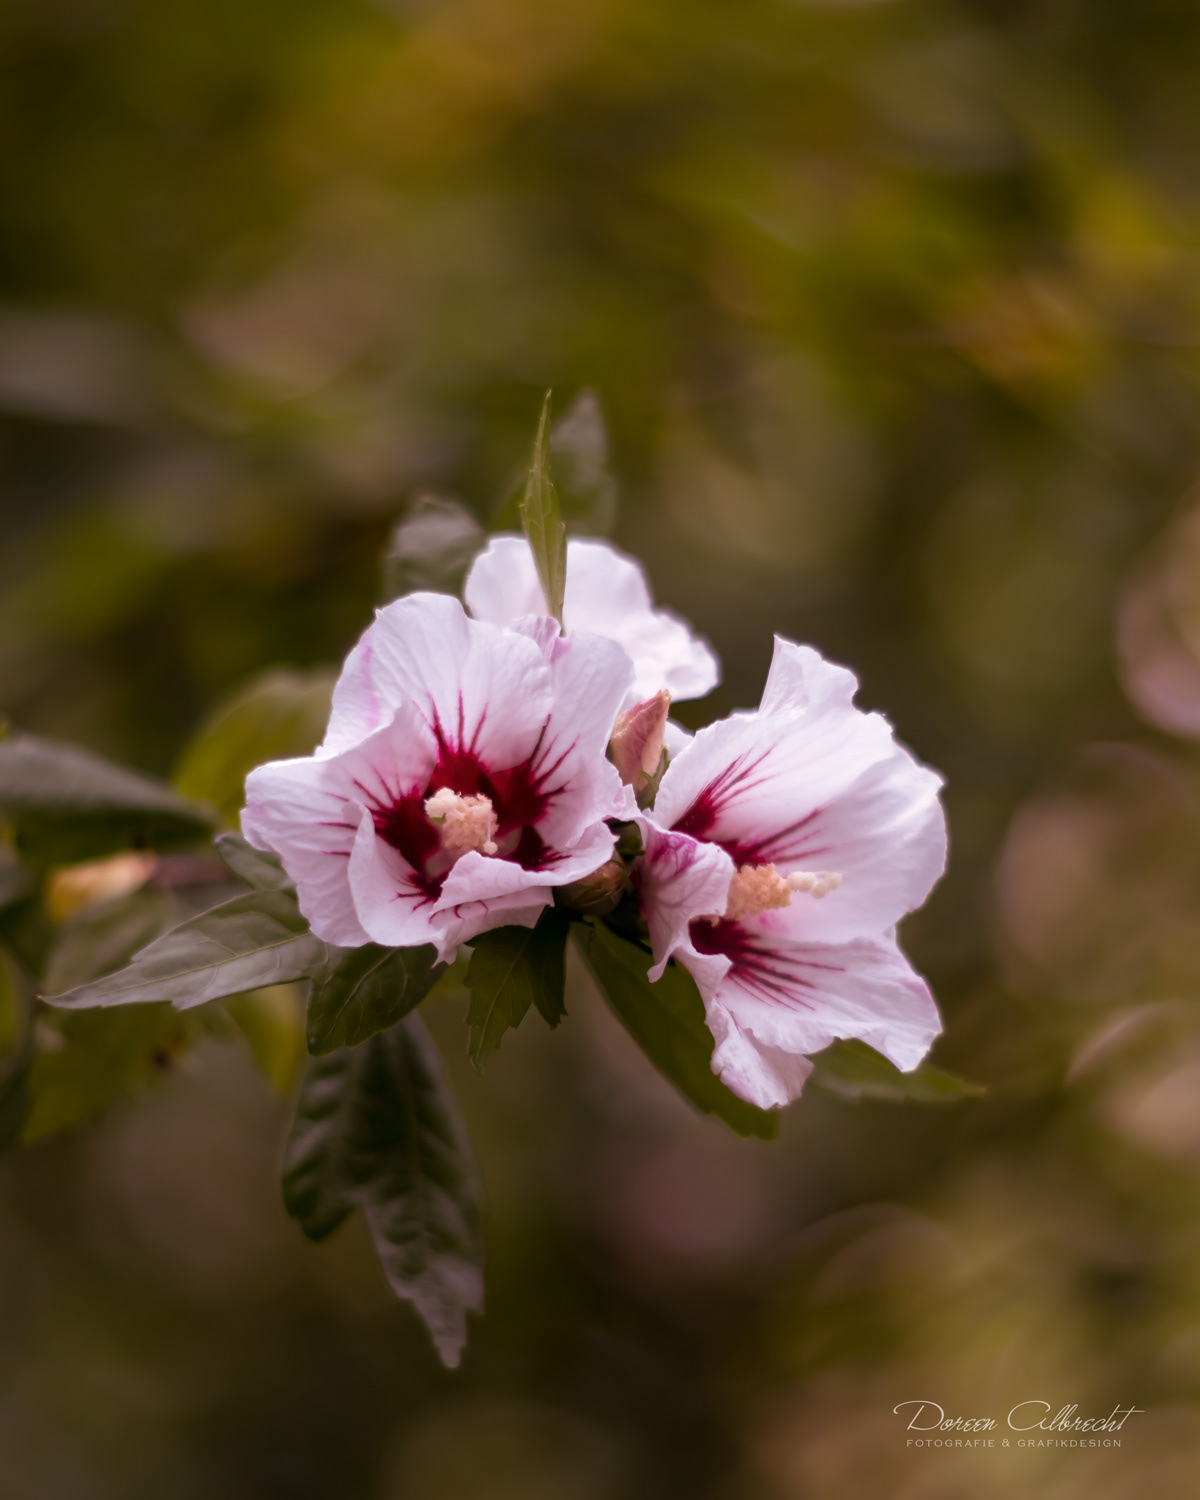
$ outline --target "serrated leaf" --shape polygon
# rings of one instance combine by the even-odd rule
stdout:
[[[314,1061],[302,1085],[295,1123],[286,1150],[283,1177],[285,1205],[311,1239],[322,1240],[357,1206],[362,1209],[392,1291],[412,1304],[424,1322],[445,1365],[457,1366],[466,1337],[466,1313],[481,1310],[483,1251],[476,1174],[467,1140],[432,1044],[418,1018],[414,1014],[357,1049],[344,1049]]]
[[[178,1011],[253,989],[306,978],[323,960],[325,945],[310,932],[292,893],[285,891],[253,891],[189,919],[143,948],[124,969],[107,977],[46,998],[52,1005],[72,1009],[126,1005],[169,1000]]]
[[[911,1072],[901,1072],[887,1059],[859,1040],[839,1040],[813,1057],[814,1068],[807,1085],[851,1101],[866,1100],[899,1103],[949,1104],[982,1096],[986,1090],[929,1064],[923,1064]]]
[[[534,928],[510,926],[491,930],[472,940],[472,953],[465,981],[471,997],[468,1010],[469,1055],[476,1068],[482,1071],[492,1050],[498,1047],[506,1030],[517,1028],[532,1003],[552,1028],[557,1025],[565,1013],[565,945],[571,919],[558,907],[545,908]]]
[[[280,984],[234,996],[225,1002],[225,1008],[245,1039],[257,1066],[279,1094],[286,1095],[291,1092],[304,1051],[304,1034],[303,1003],[295,984]]]
[[[609,1005],[653,1064],[701,1112],[715,1114],[740,1135],[774,1139],[778,1126],[777,1112],[761,1110],[734,1095],[711,1070],[714,1041],[705,1023],[703,1003],[694,981],[685,969],[671,962],[657,983],[647,978],[652,956],[638,945],[619,937],[599,921],[579,941],[579,948]]]
[[[393,528],[383,562],[384,592],[388,601],[416,590],[458,593],[467,568],[482,545],[484,537],[482,526],[467,509],[456,501],[429,494],[417,497]]]
[[[32,864],[73,864],[132,848],[167,851],[210,837],[215,822],[209,809],[186,799],[165,785],[111,763],[77,747],[25,734],[16,734],[0,741],[0,818],[11,825],[17,849]]]
[[[276,854],[259,850],[237,833],[225,832],[218,835],[214,841],[218,853],[230,871],[255,889],[295,891],[294,885]]]
[[[568,533],[603,536],[610,532],[616,515],[617,485],[609,469],[608,439],[602,408],[595,392],[585,388],[578,395],[567,412],[551,429],[549,451],[557,478],[556,484],[563,521]]]
[[[328,946],[322,964],[313,972],[307,1009],[307,1037],[309,1050],[318,1056],[341,1047],[355,1047],[377,1033],[386,1030],[414,1009],[439,979],[447,966],[438,963],[433,945],[408,948],[390,948],[369,944],[354,949]]]
[[[236,828],[244,799],[244,784],[248,772],[264,762],[309,754],[322,739],[328,719],[335,676],[327,672],[302,673],[276,670],[257,678],[221,704],[199,729],[182,756],[173,779],[180,792],[215,805],[226,827]]]
[[[520,511],[524,532],[531,548],[549,613],[561,624],[566,575],[566,531],[561,516],[559,500],[550,476],[549,435],[550,391],[546,393],[534,445],[532,459]]]

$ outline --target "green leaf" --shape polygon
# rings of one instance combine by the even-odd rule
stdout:
[[[484,541],[483,529],[474,516],[458,502],[433,495],[421,495],[414,500],[404,516],[394,525],[383,562],[384,589],[386,600],[395,599],[415,590],[458,593],[467,569]]]
[[[900,1103],[951,1104],[982,1096],[985,1092],[983,1087],[958,1078],[930,1064],[923,1064],[911,1072],[901,1072],[886,1058],[859,1040],[839,1040],[813,1057],[814,1069],[808,1081],[809,1085],[849,1101],[867,1100]]]
[[[304,1029],[302,1000],[294,984],[279,984],[234,996],[225,1002],[226,1010],[246,1039],[257,1066],[280,1095],[287,1095],[291,1092],[304,1051]]]
[[[322,739],[329,714],[335,675],[323,671],[306,674],[277,670],[255,679],[218,707],[197,732],[183,754],[173,780],[181,793],[215,804],[226,827],[236,827],[244,800],[244,784],[248,772],[264,762],[309,754]]]
[[[253,891],[191,918],[140,950],[126,968],[107,977],[46,998],[55,1006],[74,1009],[124,1005],[169,1000],[179,1011],[268,985],[304,979],[323,961],[325,945],[310,932],[292,893],[284,891]]]
[[[68,1013],[57,1022],[39,1022],[39,1044],[25,1079],[31,1103],[21,1131],[21,1140],[27,1143],[52,1135],[86,1118],[138,1085],[148,1084],[164,1076],[179,1053],[186,1048],[191,1038],[190,1024],[165,1003],[122,1010]]]
[[[211,836],[214,821],[210,810],[191,802],[163,784],[113,764],[74,746],[18,733],[0,741],[0,817],[11,825],[19,853],[33,864],[77,863],[132,848],[171,850]]]
[[[476,1174],[467,1140],[435,1051],[417,1016],[413,1015],[358,1048],[341,1050],[318,1059],[310,1068],[301,1089],[296,1118],[285,1156],[283,1179],[285,1204],[310,1238],[320,1241],[334,1231],[354,1206],[363,1210],[389,1284],[398,1296],[412,1303],[424,1322],[445,1365],[457,1366],[466,1337],[466,1312],[481,1310],[483,1251]]]
[[[465,981],[471,997],[468,1010],[469,1056],[481,1073],[492,1050],[498,1047],[506,1030],[517,1028],[532,1003],[552,1028],[557,1025],[565,1013],[565,945],[571,919],[557,907],[546,907],[534,928],[510,926],[491,930],[472,940],[472,953]]]
[[[670,963],[659,981],[652,983],[646,976],[653,959],[642,947],[617,936],[602,923],[596,923],[578,946],[609,1005],[657,1069],[699,1110],[717,1115],[740,1135],[774,1139],[778,1126],[777,1112],[761,1110],[735,1096],[710,1069],[714,1040],[705,1023],[703,1003],[691,975],[676,963]]]
[[[533,555],[549,613],[561,624],[566,575],[566,533],[556,492],[550,476],[549,435],[550,392],[546,393],[540,418],[529,473],[520,509],[522,524]]]
[[[617,486],[609,468],[608,438],[602,410],[596,392],[584,388],[565,415],[552,426],[548,450],[553,461],[562,516],[567,531],[572,534],[606,535],[611,531],[616,513]]]
[[[259,850],[247,842],[240,834],[225,832],[218,835],[214,841],[219,855],[231,872],[256,889],[294,891],[295,887],[275,854]]]
[[[408,948],[390,948],[369,944],[356,948],[327,947],[325,958],[313,974],[307,1010],[307,1035],[309,1051],[320,1056],[341,1047],[354,1047],[395,1024],[417,1006],[441,976],[446,966],[436,962],[436,950],[430,945]]]

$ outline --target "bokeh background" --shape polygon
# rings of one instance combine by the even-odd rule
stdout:
[[[724,686],[680,715],[693,724],[758,699],[775,630],[851,664],[906,743],[946,774],[952,867],[904,940],[935,988],[948,1026],[934,1060],[988,1086],[984,1100],[927,1111],[807,1097],[788,1111],[778,1143],[741,1142],[675,1099],[576,975],[569,1022],[552,1036],[531,1016],[479,1078],[466,1063],[462,996],[451,989],[427,1006],[480,1154],[488,1194],[489,1300],[459,1375],[442,1373],[410,1311],[390,1301],[360,1226],[315,1249],[284,1216],[275,1175],[288,1113],[236,1043],[207,1042],[155,1091],[0,1163],[0,1496],[13,1500],[799,1500],[815,1497],[1192,1497],[1200,1481],[1200,522],[1191,497],[1200,461],[1200,10],[1179,0],[296,0],[6,0],[0,12],[0,695],[10,720],[166,775],[211,707],[265,668],[335,666],[371,616],[388,528],[422,492],[459,498],[487,524],[520,473],[544,388],[599,394],[620,489],[614,538],[646,560],[658,598],[694,620],[725,660]],[[893,1405],[915,1397],[998,1418],[1019,1401],[1137,1406],[1120,1450],[913,1452]]]

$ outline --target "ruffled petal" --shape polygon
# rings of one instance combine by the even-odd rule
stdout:
[[[329,775],[327,765],[313,758],[269,763],[251,772],[247,782],[247,798],[241,821],[243,834],[254,847],[278,854],[296,886],[300,909],[318,938],[342,946],[358,946],[370,940],[358,915],[348,877],[349,859],[361,822],[371,823],[366,808],[341,793],[342,778]]]
[[[654,609],[643,571],[635,561],[603,542],[574,539],[568,542],[563,625],[569,633],[590,633],[618,641],[634,662],[635,674],[629,702],[637,702],[666,687],[677,700],[702,696],[719,682],[720,666],[710,647],[669,611]],[[546,614],[547,608],[530,549],[522,537],[501,536],[492,539],[470,569],[463,591],[468,607],[475,618],[509,625],[525,614]]]
[[[781,1057],[809,1057],[839,1038],[858,1038],[885,1056],[904,1072],[917,1067],[941,1028],[937,1009],[926,983],[915,973],[890,934],[837,945],[802,944],[749,938],[745,933],[714,932],[712,947],[731,959],[731,966],[705,1013],[716,1042],[712,1068],[740,1096],[766,1109],[794,1099],[804,1077],[788,1074]],[[680,961],[691,968],[687,953],[680,952]]]
[[[416,593],[384,607],[349,657],[334,692],[330,725],[317,756],[326,757],[344,751],[390,721],[397,707],[411,703],[434,735],[469,747],[483,762],[496,767],[514,766],[527,755],[551,708],[551,671],[537,642],[521,634],[467,618],[458,600],[440,594]]]
[[[687,955],[686,961],[706,999],[715,993],[731,964],[723,955],[702,955],[692,944],[689,924],[705,917],[724,913],[734,866],[728,855],[718,845],[696,841],[687,835],[664,830],[651,818],[641,814],[635,819],[641,831],[644,853],[635,866],[640,902],[647,923],[655,962],[648,975],[652,982],[660,978],[670,957]]]

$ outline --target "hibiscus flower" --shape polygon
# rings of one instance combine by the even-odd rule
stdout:
[[[634,663],[634,678],[628,702],[649,697],[665,688],[674,699],[692,699],[706,695],[720,680],[720,665],[707,643],[693,634],[685,622],[666,610],[656,610],[641,565],[604,542],[574,539],[568,541],[563,620],[564,631],[593,633],[619,642]],[[472,565],[464,586],[465,601],[474,618],[504,625],[527,615],[545,615],[547,608],[530,547],[522,537],[494,536]]]
[[[945,866],[946,838],[937,776],[896,743],[885,719],[853,707],[856,679],[812,650],[778,639],[761,707],[702,729],[671,763],[661,782],[653,812],[639,816],[645,851],[636,876],[659,978],[672,956],[691,971],[700,990],[715,1043],[712,1067],[735,1093],[761,1107],[778,1106],[797,1096],[812,1066],[808,1056],[839,1038],[860,1038],[905,1071],[917,1065],[941,1027],[931,993],[897,946],[893,928],[901,916],[922,903]]]
[[[580,632],[564,640],[552,619],[526,617],[510,629],[468,618],[456,599],[420,592],[384,607],[351,653],[337,685],[325,740],[312,757],[269,763],[250,773],[242,827],[249,842],[278,854],[297,887],[300,907],[316,935],[339,946],[436,944],[440,959],[450,962],[460,944],[497,925],[534,925],[557,886],[581,879],[609,859],[615,838],[604,821],[625,806],[623,787],[604,750],[633,673],[628,658],[615,642]]]

